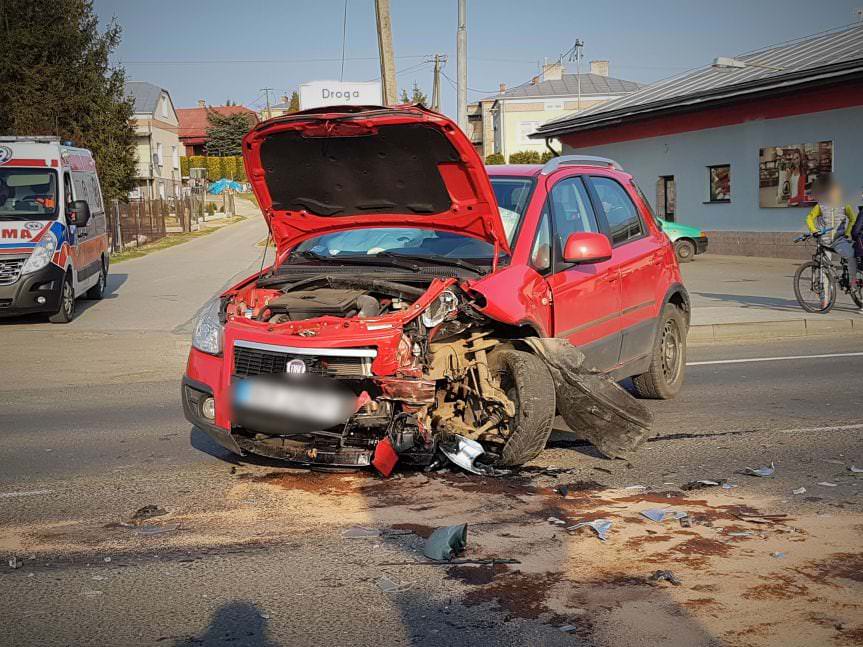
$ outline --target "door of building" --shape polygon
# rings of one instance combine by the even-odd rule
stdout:
[[[676,188],[674,175],[668,176],[660,176],[657,182],[657,206],[658,216],[664,220],[671,222],[675,222],[676,203]]]

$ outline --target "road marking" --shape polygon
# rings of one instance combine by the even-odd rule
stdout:
[[[718,365],[757,362],[765,362],[789,360],[821,359],[826,358],[855,357],[863,356],[863,352],[851,352],[847,353],[834,353],[828,354],[806,355],[771,357],[732,359],[692,362],[688,362],[686,366]]]
[[[12,498],[30,496],[46,495],[51,493],[51,490],[37,490],[33,491],[24,491],[10,492],[0,493],[0,498]]]

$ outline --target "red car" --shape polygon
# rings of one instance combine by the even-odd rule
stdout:
[[[186,418],[236,454],[249,452],[311,464],[373,466],[388,474],[396,460],[426,466],[447,446],[452,454],[484,453],[488,465],[519,465],[536,457],[546,444],[557,412],[572,426],[585,419],[584,395],[569,396],[565,382],[588,366],[617,381],[632,376],[635,392],[646,398],[671,398],[683,383],[689,304],[673,249],[629,175],[610,159],[563,156],[541,165],[485,167],[469,140],[450,119],[416,105],[385,108],[355,106],[312,110],[279,117],[257,125],[242,142],[246,169],[278,250],[274,265],[234,286],[201,310],[181,391]],[[620,413],[623,428],[638,416],[627,412],[623,390],[597,397]]]

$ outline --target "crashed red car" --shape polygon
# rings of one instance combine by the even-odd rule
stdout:
[[[543,450],[557,415],[608,455],[621,455],[637,447],[648,434],[650,413],[615,382],[631,376],[637,395],[664,399],[676,395],[683,381],[689,302],[671,245],[629,175],[608,159],[563,156],[543,165],[485,167],[469,140],[450,119],[416,105],[387,108],[354,106],[306,111],[261,122],[243,139],[246,170],[278,251],[273,265],[234,286],[201,310],[181,391],[186,418],[227,448],[308,464],[375,467],[387,474],[397,461],[426,466],[442,454],[488,466],[521,465]]]

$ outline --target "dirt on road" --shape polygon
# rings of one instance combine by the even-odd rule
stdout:
[[[74,559],[100,554],[183,551],[281,543],[303,536],[335,536],[352,526],[378,530],[375,541],[394,549],[399,561],[381,562],[381,571],[400,581],[413,581],[441,571],[459,587],[463,606],[501,610],[509,617],[529,618],[563,627],[594,645],[634,645],[859,645],[863,640],[863,550],[860,545],[863,516],[845,511],[840,515],[786,512],[781,501],[758,495],[757,485],[684,491],[670,484],[665,490],[606,489],[599,483],[567,483],[564,476],[555,479],[528,477],[489,479],[454,473],[410,474],[384,481],[370,475],[256,470],[233,475],[220,509],[185,509],[146,519],[95,519],[70,519],[37,525],[4,527],[0,533],[2,553]],[[468,549],[462,558],[518,560],[517,564],[427,566],[419,548],[433,527],[468,522]],[[601,518],[613,522],[605,542],[590,527],[566,530],[577,523]],[[666,520],[657,523],[640,514],[653,508],[668,512]],[[670,570],[676,584],[653,574]]]

